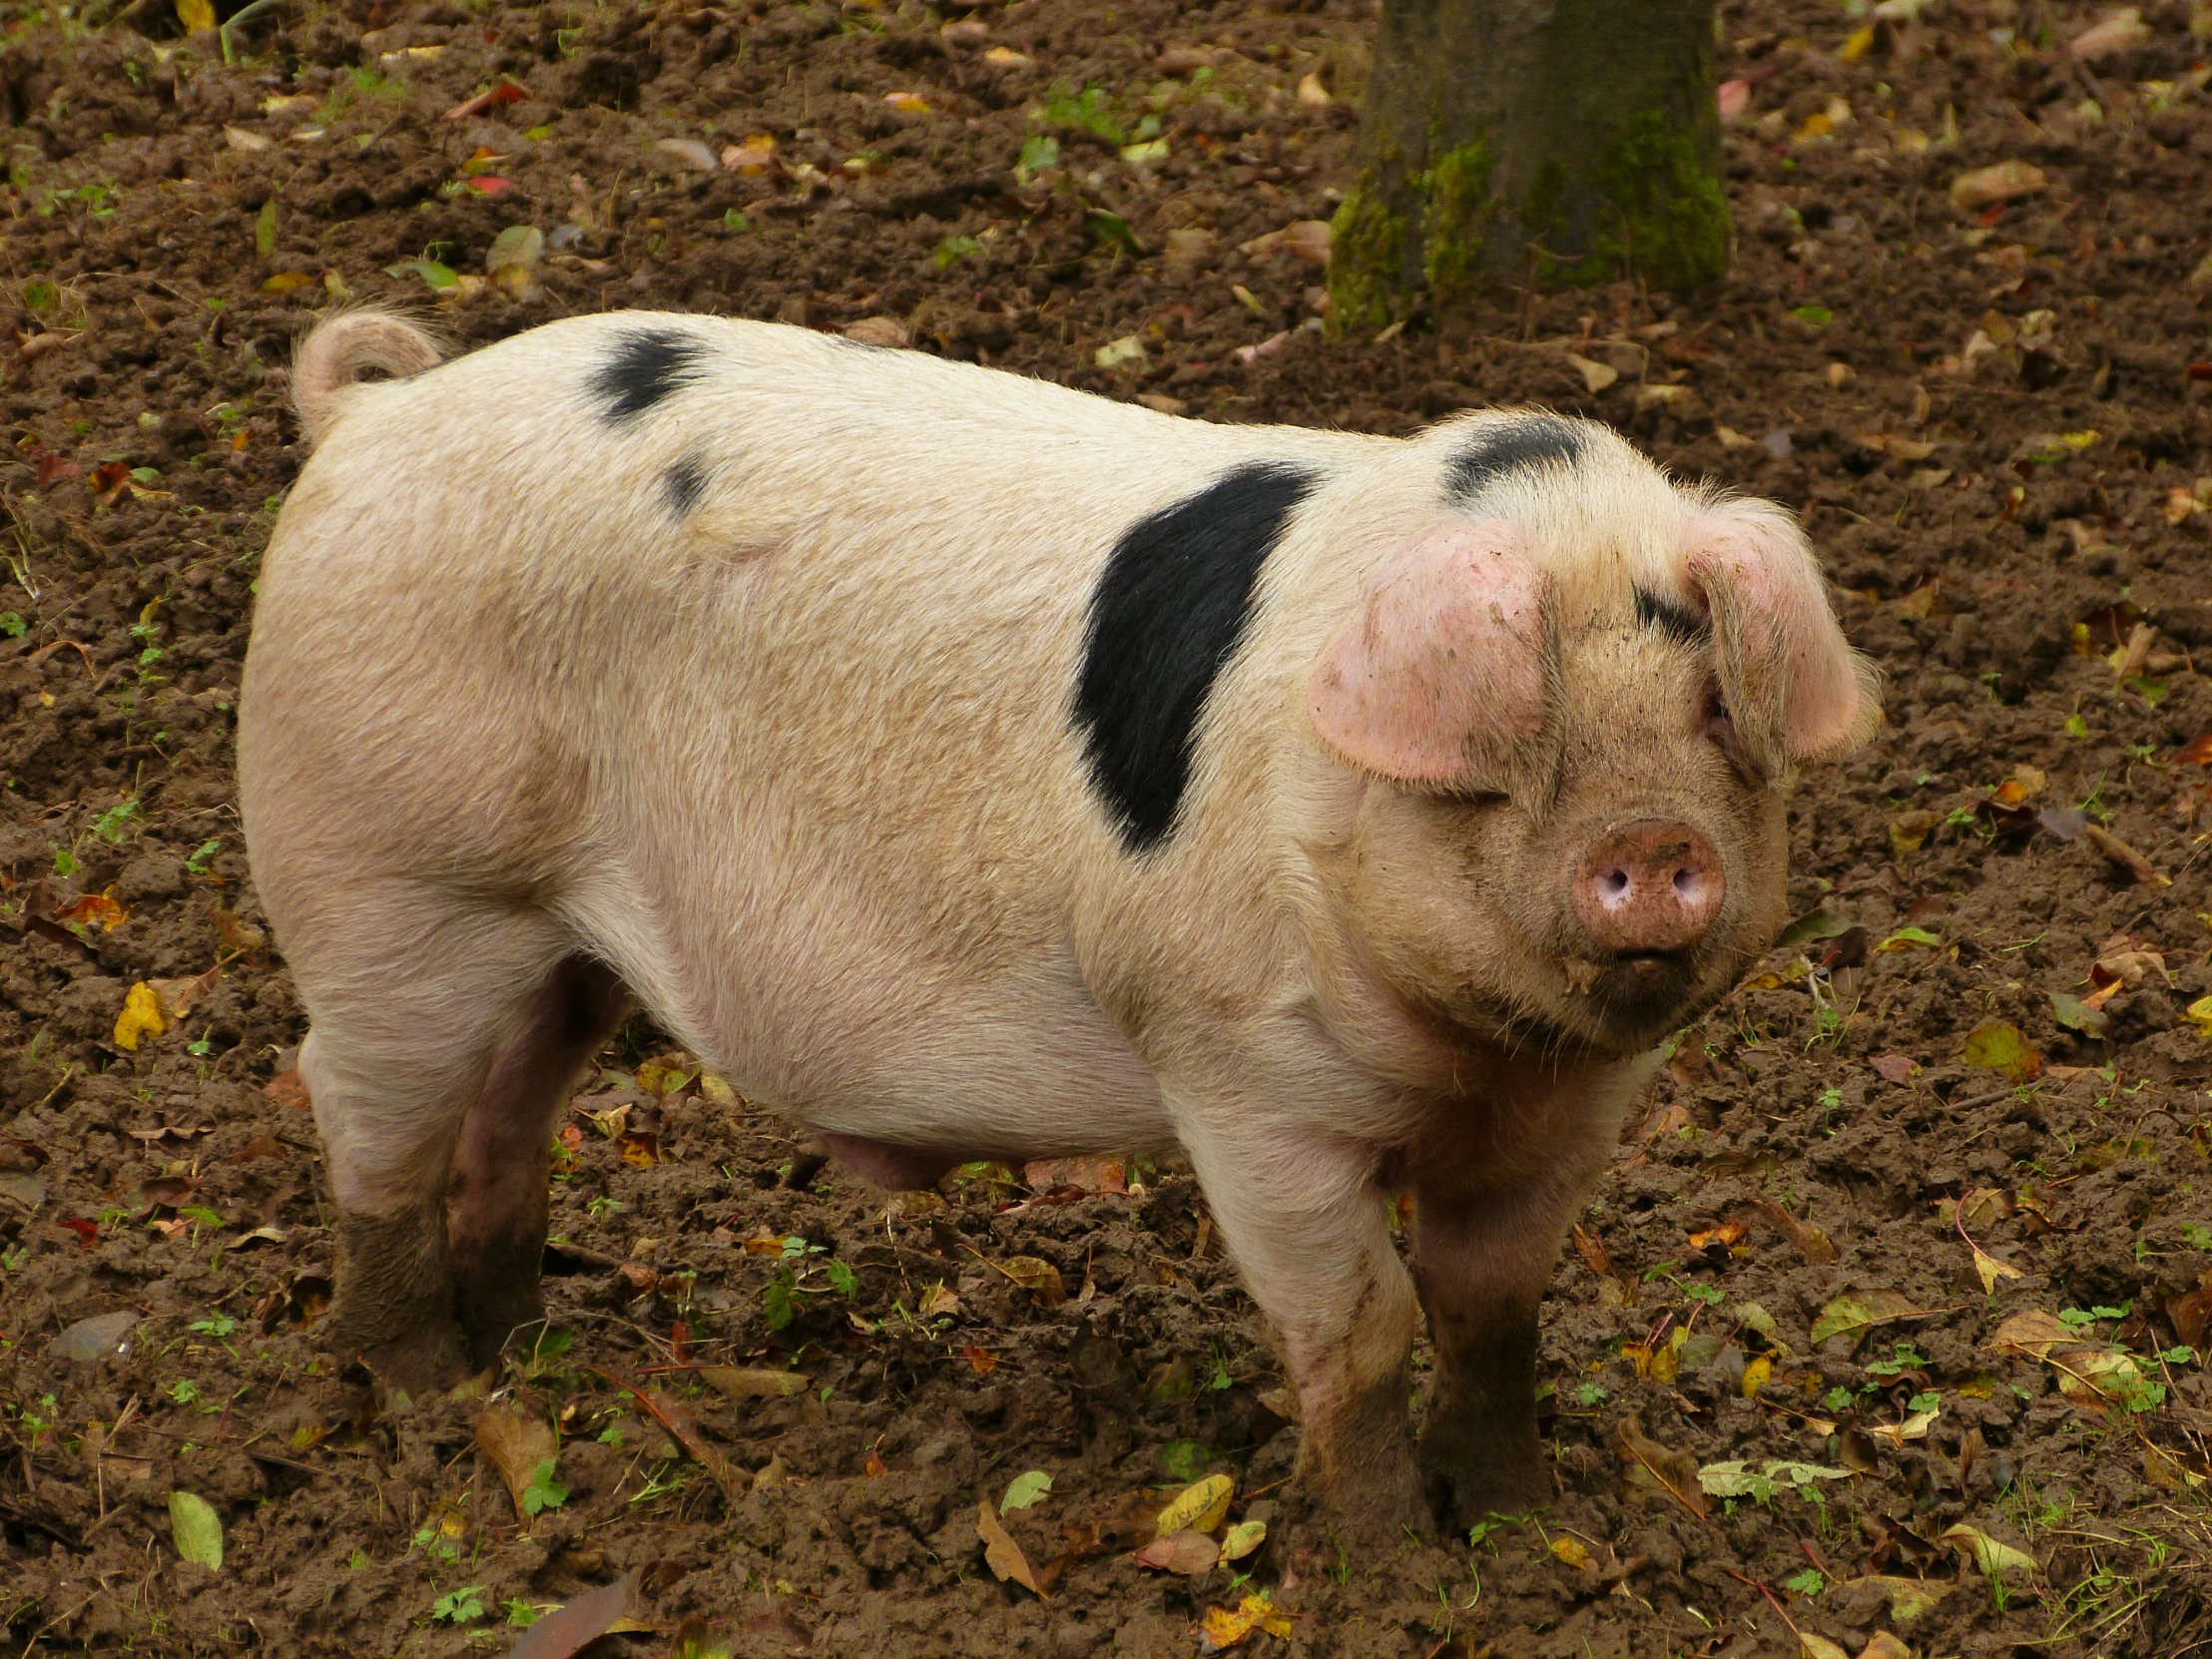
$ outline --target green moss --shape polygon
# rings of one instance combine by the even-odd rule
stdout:
[[[1433,302],[1444,303],[1474,291],[1480,282],[1487,239],[1497,207],[1490,188],[1491,160],[1488,146],[1479,139],[1447,150],[1429,170],[1423,227],[1423,270]]]
[[[1651,111],[1636,118],[1593,171],[1592,186],[1617,221],[1601,229],[1600,241],[1611,241],[1622,270],[1631,269],[1653,286],[1679,291],[1717,280],[1727,272],[1732,227],[1720,179],[1696,132],[1671,124],[1663,113]]]
[[[1373,169],[1363,169],[1333,219],[1329,269],[1329,331],[1334,335],[1386,325],[1405,311],[1400,275],[1406,229],[1403,219],[1389,207]]]

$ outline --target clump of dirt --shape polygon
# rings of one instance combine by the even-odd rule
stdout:
[[[1347,177],[1374,20],[1367,5],[1011,4],[276,8],[219,39],[142,0],[102,22],[6,7],[8,535],[0,617],[0,910],[19,935],[0,966],[0,1614],[20,1652],[463,1652],[604,1586],[605,1652],[1187,1654],[1213,1608],[1290,1621],[1245,1639],[1320,1655],[1755,1654],[1894,1633],[1922,1653],[2179,1654],[2212,1636],[2206,1325],[2212,1302],[2212,900],[2203,855],[2212,698],[2193,656],[2212,643],[2212,327],[2201,178],[2212,150],[2203,8],[2153,3],[2132,19],[2034,0],[1874,9],[1752,0],[1722,9],[1736,271],[1713,295],[1541,294],[1386,338],[1327,339],[1317,238]],[[967,1170],[939,1195],[885,1206],[636,1027],[579,1100],[556,1183],[550,1330],[484,1396],[380,1397],[319,1354],[331,1249],[290,1052],[303,1023],[256,906],[232,803],[229,734],[259,552],[303,450],[282,395],[290,342],[324,304],[417,298],[465,345],[578,310],[649,305],[781,318],[1016,369],[1202,416],[1401,432],[1464,405],[1537,401],[1612,421],[1676,469],[1797,508],[1827,561],[1850,632],[1886,671],[1888,725],[1865,757],[1808,774],[1792,808],[1797,936],[1675,1050],[1557,1274],[1543,1326],[1555,1502],[1462,1538],[1355,1560],[1302,1515],[1281,1380],[1189,1177],[1173,1169]],[[1138,1565],[1160,1499],[1216,1470],[1270,1535],[1254,1554],[1189,1575]],[[1001,1521],[1046,1599],[994,1575],[976,1511],[1035,1469],[1051,1490]],[[539,1423],[551,1456],[502,1469],[492,1409]]]

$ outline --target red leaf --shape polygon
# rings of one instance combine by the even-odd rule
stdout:
[[[986,1376],[997,1367],[999,1362],[996,1356],[978,1346],[970,1344],[962,1348],[961,1355],[976,1375]]]
[[[63,478],[81,475],[83,468],[74,461],[49,451],[42,451],[38,458],[35,480],[36,487],[44,488]]]
[[[512,188],[512,181],[499,176],[483,176],[466,181],[468,188],[486,196],[496,196]]]
[[[99,1231],[97,1222],[79,1218],[59,1220],[56,1225],[77,1234],[81,1249],[90,1251],[98,1241]]]
[[[524,88],[503,77],[497,84],[444,112],[443,119],[450,121],[464,120],[498,104],[520,102],[528,96]]]
[[[2193,380],[2212,381],[2212,360],[2189,363],[2185,371],[2186,377]]]
[[[2212,733],[2207,733],[2194,739],[2174,756],[2175,764],[2188,764],[2203,765],[2212,764]]]

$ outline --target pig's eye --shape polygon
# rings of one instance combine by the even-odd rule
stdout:
[[[1750,782],[1758,782],[1757,773],[1736,729],[1730,710],[1721,692],[1716,687],[1708,690],[1704,720],[1705,735],[1716,745],[1734,768]]]

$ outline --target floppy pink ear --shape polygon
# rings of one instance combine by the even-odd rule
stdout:
[[[1847,642],[1831,611],[1823,578],[1795,518],[1765,502],[1730,503],[1693,521],[1688,573],[1706,592],[1723,636],[1724,680],[1731,665],[1742,684],[1724,686],[1743,728],[1756,722],[1777,736],[1792,761],[1843,754],[1869,738],[1881,717],[1876,671]]]
[[[1517,527],[1503,520],[1442,525],[1415,538],[1385,563],[1320,657],[1308,686],[1309,713],[1319,734],[1344,757],[1371,773],[1411,783],[1462,784],[1509,763],[1515,747],[1540,732],[1544,708],[1542,581]]]

